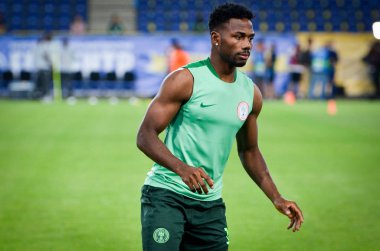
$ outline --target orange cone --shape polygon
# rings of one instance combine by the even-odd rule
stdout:
[[[327,105],[327,113],[332,116],[334,116],[337,112],[337,107],[335,99],[330,99],[332,100],[328,100]]]
[[[284,95],[284,102],[289,105],[294,105],[296,101],[296,97],[293,92],[289,91],[287,91]]]

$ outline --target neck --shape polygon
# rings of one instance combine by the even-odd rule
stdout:
[[[212,53],[211,54],[210,59],[211,63],[214,68],[220,79],[226,82],[230,82],[231,83],[235,81],[235,75],[236,67],[231,65],[223,60],[219,55],[220,54]]]

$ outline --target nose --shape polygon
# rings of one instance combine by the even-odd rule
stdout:
[[[252,42],[251,42],[250,38],[245,38],[243,44],[243,49],[246,50],[251,50],[252,46]]]

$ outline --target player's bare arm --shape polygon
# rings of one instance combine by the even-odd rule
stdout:
[[[174,72],[165,79],[159,92],[153,100],[148,108],[137,135],[137,144],[138,148],[154,161],[159,164],[178,174],[189,188],[194,192],[203,193],[209,193],[205,181],[213,188],[213,180],[205,173],[203,169],[189,166],[174,156],[167,148],[164,143],[160,140],[158,136],[168,125],[175,116],[183,104],[191,97],[193,85],[193,78],[190,72],[185,69],[181,69]]]
[[[236,137],[237,141],[238,153],[243,166],[248,174],[266,195],[272,202],[278,211],[289,217],[290,223],[288,229],[292,228],[293,231],[298,231],[303,223],[304,219],[301,211],[295,202],[289,201],[283,198],[278,191],[271,177],[267,166],[258,146],[258,136],[257,119],[260,113],[262,106],[262,96],[258,88],[255,85],[253,109],[251,113],[248,117],[242,128],[238,132]]]

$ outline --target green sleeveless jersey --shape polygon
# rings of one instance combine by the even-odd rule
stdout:
[[[220,79],[212,66],[209,58],[185,66],[191,73],[194,79],[192,96],[180,109],[174,119],[171,121],[166,130],[165,144],[170,151],[178,158],[187,164],[194,167],[201,167],[214,180],[214,189],[209,189],[209,194],[200,194],[192,192],[177,174],[162,166],[156,163],[154,164],[145,181],[145,184],[157,187],[164,188],[194,199],[208,201],[220,199],[222,190],[222,175],[232,147],[236,134],[243,124],[252,109],[254,89],[254,85],[251,79],[241,72],[236,70],[234,83],[229,83],[225,82]]]

